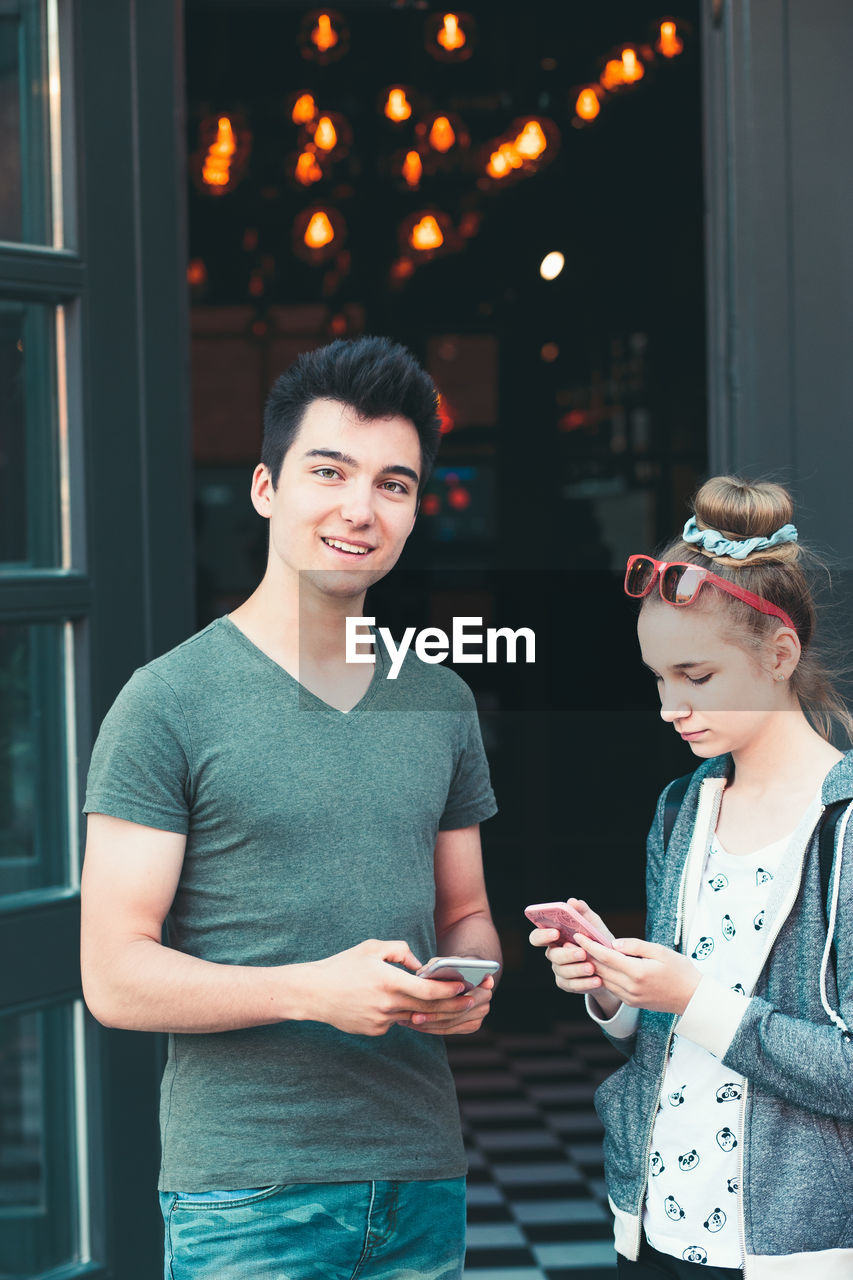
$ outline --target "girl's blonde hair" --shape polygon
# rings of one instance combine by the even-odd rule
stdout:
[[[721,577],[744,587],[784,610],[794,622],[803,652],[789,683],[812,726],[829,742],[837,728],[848,742],[853,741],[853,717],[835,684],[842,672],[815,643],[817,612],[810,570],[824,569],[817,557],[795,541],[751,553],[742,560],[719,556],[679,537],[670,542],[661,554],[662,559],[700,564]],[[704,483],[694,497],[693,507],[698,529],[715,529],[731,542],[756,537],[768,537],[793,520],[794,506],[790,493],[780,484],[764,482],[754,484],[735,476],[714,476]],[[779,627],[779,621],[722,592],[714,592],[715,602],[729,610],[751,647],[760,649],[767,635]]]

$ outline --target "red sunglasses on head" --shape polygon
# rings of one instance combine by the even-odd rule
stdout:
[[[664,562],[647,555],[635,554],[628,558],[624,587],[625,593],[634,598],[642,598],[649,594],[657,579],[661,598],[672,605],[685,606],[695,602],[704,583],[708,582],[737,599],[748,604],[764,614],[776,616],[790,629],[797,630],[791,618],[781,609],[752,592],[729,581],[700,566],[685,562]]]

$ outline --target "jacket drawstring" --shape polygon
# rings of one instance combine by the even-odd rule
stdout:
[[[853,803],[845,811],[836,838],[831,900],[827,937],[824,949],[820,971],[820,994],[822,1006],[832,1023],[837,1026],[847,1041],[853,1039],[853,1035],[841,1015],[830,1007],[826,991],[826,975],[835,933],[840,885],[844,843],[847,826],[853,811]]]

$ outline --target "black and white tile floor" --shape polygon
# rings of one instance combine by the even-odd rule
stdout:
[[[484,1029],[472,1038],[447,1043],[457,1086],[470,1165],[468,1188],[468,1246],[465,1280],[609,1280],[616,1275],[612,1225],[603,1178],[600,1123],[593,1109],[592,1098],[596,1085],[623,1060],[591,1023],[557,1023],[548,1034],[510,1034]]]

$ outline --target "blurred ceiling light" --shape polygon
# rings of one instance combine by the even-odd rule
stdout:
[[[208,281],[207,269],[203,259],[197,258],[189,261],[187,268],[187,281],[190,286],[198,287],[203,285]]]
[[[390,88],[384,107],[384,115],[393,122],[402,122],[410,118],[412,114],[412,107],[409,101],[404,87],[399,86]]]
[[[309,186],[323,179],[323,172],[317,160],[316,155],[312,150],[306,149],[299,154],[295,167],[294,176],[297,182],[304,186]]]
[[[321,149],[328,152],[334,149],[338,140],[338,135],[331,118],[327,114],[319,118],[313,136],[314,143]]]
[[[659,37],[654,46],[665,58],[674,58],[683,52],[684,46],[683,40],[679,38],[676,21],[671,20],[664,20],[660,22]]]
[[[595,119],[600,113],[601,107],[598,94],[594,88],[589,86],[580,90],[575,102],[575,109],[576,115],[579,120],[587,123]]]
[[[548,281],[556,279],[564,268],[565,262],[564,255],[559,251],[551,251],[545,256],[540,264],[539,270],[541,278]]]
[[[622,50],[621,59],[623,68],[624,82],[628,84],[632,84],[642,79],[645,74],[645,68],[636,50],[629,46]]]
[[[415,150],[410,150],[406,154],[402,167],[402,175],[410,189],[418,189],[423,172],[423,165],[419,153]]]
[[[429,131],[428,138],[431,147],[442,154],[446,153],[456,142],[456,134],[449,119],[441,115],[436,117]]]
[[[239,117],[223,114],[204,118],[199,126],[199,147],[190,159],[191,176],[202,193],[213,196],[221,196],[234,189],[245,172],[251,147],[252,136]]]
[[[445,13],[442,19],[442,25],[436,37],[438,44],[447,52],[454,51],[464,46],[468,41],[464,31],[460,29],[457,15],[452,13]]]
[[[414,273],[415,265],[411,259],[407,257],[401,257],[392,262],[390,272],[392,279],[399,282],[409,277]]]
[[[346,226],[343,219],[337,210],[329,206],[314,205],[297,216],[293,225],[293,252],[299,257],[312,264],[324,263],[334,256],[338,270],[343,257],[340,248],[346,235]]]
[[[236,150],[236,143],[231,122],[229,116],[223,116],[218,119],[216,139],[209,146],[202,166],[202,179],[209,187],[226,187],[230,181],[231,160]]]
[[[521,132],[515,140],[515,147],[518,153],[523,159],[530,160],[536,159],[546,150],[548,143],[541,125],[538,120],[532,119],[525,124]]]
[[[304,243],[310,249],[321,249],[333,241],[335,234],[331,221],[327,213],[323,209],[312,213],[303,236]]]
[[[312,29],[310,35],[311,42],[321,53],[325,53],[338,44],[340,38],[333,26],[329,14],[322,13],[317,16],[317,23]]]
[[[308,93],[304,93],[297,98],[292,109],[291,116],[292,121],[297,124],[306,124],[315,118],[317,111],[317,106],[314,97]]]
[[[513,142],[502,142],[490,156],[485,170],[492,178],[501,179],[508,176],[513,170],[521,167],[523,160]]]
[[[322,65],[340,58],[349,50],[349,29],[341,14],[332,10],[318,9],[307,13],[303,19],[300,34],[300,46],[303,57],[314,61]]]
[[[415,249],[422,252],[434,250],[442,246],[445,238],[437,220],[433,214],[424,214],[412,227],[408,237],[410,245]]]
[[[471,14],[458,12],[441,12],[432,16],[427,23],[426,47],[433,57],[445,61],[463,61],[471,56],[475,25]]]
[[[559,358],[559,345],[553,342],[547,342],[540,348],[540,357],[544,363],[553,363]]]

